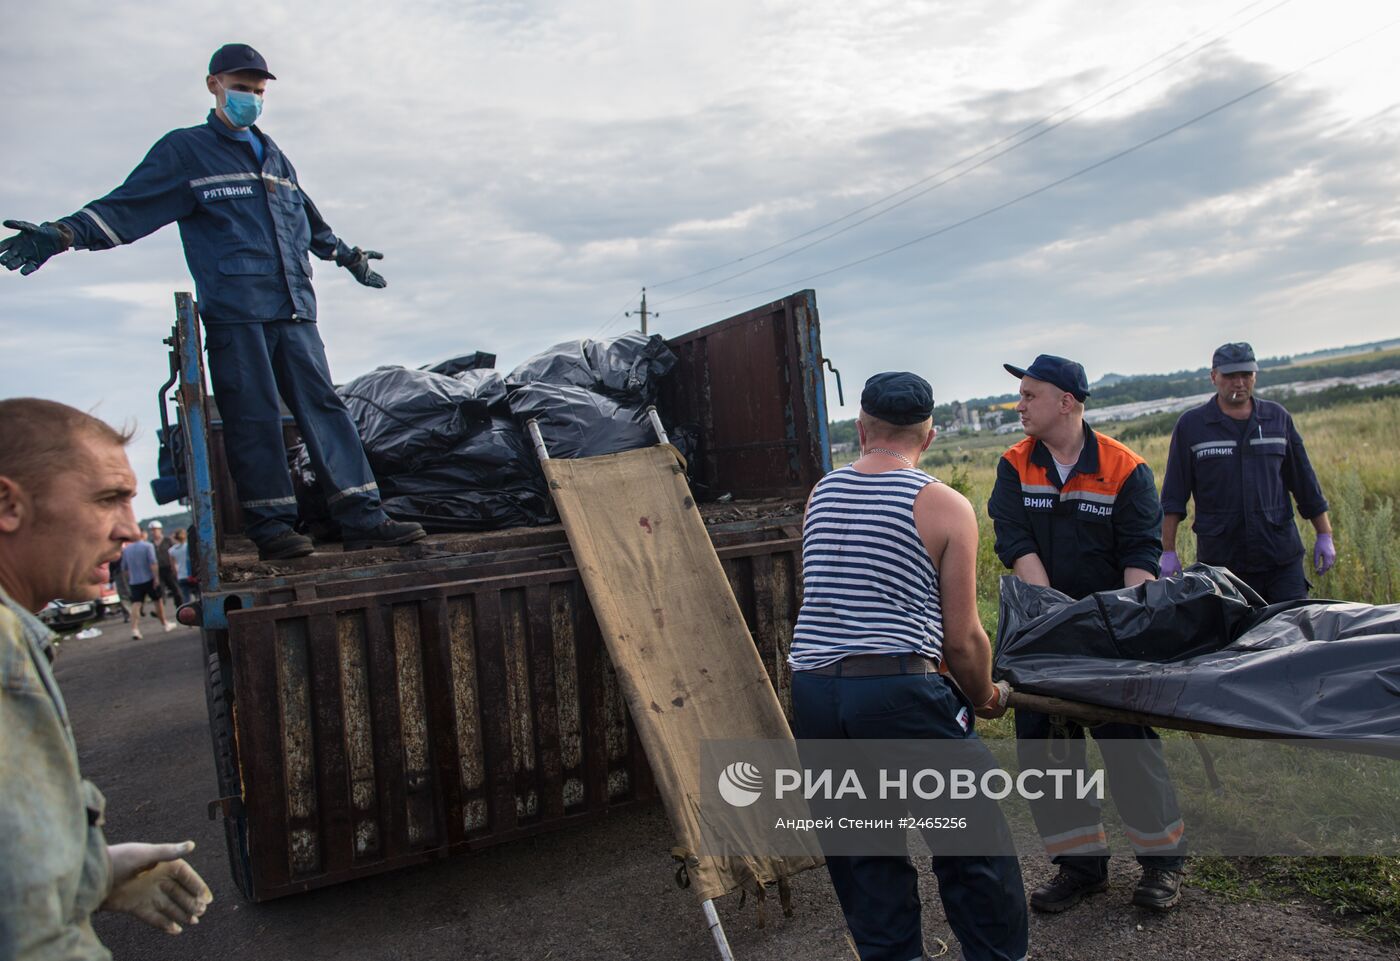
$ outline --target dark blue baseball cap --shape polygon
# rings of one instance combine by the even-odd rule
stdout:
[[[861,407],[867,413],[890,424],[901,425],[917,424],[930,418],[935,407],[932,386],[920,376],[907,372],[885,372],[874,375],[866,381],[861,397]]]
[[[1075,396],[1081,402],[1091,394],[1083,365],[1056,355],[1041,354],[1037,356],[1031,365],[1024,369],[1005,363],[1004,368],[1010,373],[1018,378],[1026,376],[1049,383]]]
[[[1243,342],[1224,344],[1215,350],[1212,360],[1212,368],[1221,374],[1227,374],[1241,372],[1257,372],[1259,368],[1251,345]]]
[[[253,48],[247,44],[231,43],[220,47],[212,56],[208,71],[210,75],[243,71],[258,72],[268,79],[277,79],[268,69],[265,59]]]

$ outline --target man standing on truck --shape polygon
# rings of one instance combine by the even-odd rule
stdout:
[[[1010,687],[992,682],[990,645],[975,608],[975,574],[978,533],[975,515],[967,499],[914,466],[932,439],[933,390],[924,379],[906,371],[876,374],[865,384],[857,425],[862,457],[820,479],[809,498],[803,530],[803,597],[790,654],[794,734],[799,739],[951,739],[969,748],[974,760],[991,762],[990,753],[976,738],[968,708],[983,718],[1004,714]],[[932,864],[949,924],[971,961],[1017,961],[1027,954],[1028,921],[1019,863],[1015,856],[935,856]],[[903,961],[925,957],[916,871],[907,856],[826,856],[827,867],[861,961]],[[997,820],[1010,843],[1000,811],[993,802],[980,816]]]
[[[124,543],[142,540],[130,505],[137,486],[123,447],[130,438],[89,415],[53,401],[21,398],[0,401],[0,773],[0,957],[17,961],[109,961],[110,955],[92,930],[90,915],[98,909],[126,912],[168,933],[179,934],[182,925],[196,923],[213,897],[201,878],[181,857],[195,848],[193,843],[107,845],[102,829],[105,801],[100,792],[80,775],[77,751],[64,702],[42,648],[53,635],[35,615],[51,598],[98,598]]]
[[[1292,498],[1317,532],[1312,558],[1314,572],[1321,576],[1335,563],[1336,553],[1326,501],[1291,415],[1278,403],[1253,397],[1258,366],[1251,345],[1231,342],[1214,351],[1210,375],[1217,394],[1199,407],[1183,412],[1173,430],[1162,491],[1164,515],[1162,572],[1165,577],[1181,573],[1182,567],[1176,552],[1176,536],[1190,498],[1196,501],[1197,560],[1229,568],[1270,603],[1307,598],[1309,586],[1303,570],[1304,548],[1296,526]]]
[[[1025,582],[1051,587],[1078,600],[1098,591],[1138,585],[1156,578],[1161,550],[1161,511],[1151,470],[1138,454],[1084,424],[1084,402],[1090,393],[1083,366],[1062,357],[1040,354],[1028,368],[1003,365],[1021,381],[1017,409],[1027,438],[1009,449],[1000,460],[988,510],[994,524],[996,553],[1003,563]],[[1110,722],[1092,727],[1128,838],[1144,871],[1131,899],[1135,905],[1164,912],[1178,903],[1185,850],[1184,828],[1157,734],[1148,727]],[[1098,802],[1092,795],[1084,799],[1044,797],[1029,803],[1044,846],[1059,869],[1056,877],[1032,891],[1029,904],[1039,912],[1061,912],[1108,887],[1109,848]],[[1086,767],[1085,729],[1074,721],[1018,708],[1015,716],[1020,768]]]
[[[295,558],[314,552],[312,539],[294,531],[296,504],[284,446],[279,395],[294,416],[348,550],[406,544],[426,536],[419,524],[390,520],[381,508],[379,493],[354,422],[334,388],[319,333],[308,251],[345,268],[363,285],[382,289],[386,282],[370,265],[381,253],[348,246],[333,233],[299,183],[295,169],[276,143],[256,125],[271,74],[262,55],[246,44],[226,44],[213,54],[204,83],[216,102],[205,123],[165,134],[119,188],[55,223],[4,222],[21,233],[0,242],[0,264],[27,275],[67,248],[104,250],[135,241],[172,222],[178,222],[188,266],[196,282],[212,384],[223,421],[225,445],[249,533],[264,560]]]

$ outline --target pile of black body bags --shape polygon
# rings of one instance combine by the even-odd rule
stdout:
[[[655,402],[660,380],[674,368],[677,359],[661,337],[633,332],[609,341],[578,340],[559,344],[527,360],[504,377],[494,369],[495,355],[478,352],[421,369],[381,367],[337,388],[356,423],[387,514],[397,519],[417,521],[431,532],[490,530],[554,522],[556,518],[539,462],[523,425],[537,419],[549,456],[567,458],[597,456],[656,444],[645,409]],[[319,538],[332,538],[337,532],[303,444],[291,451],[299,511],[305,527]]]

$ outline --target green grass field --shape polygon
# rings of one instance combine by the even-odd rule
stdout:
[[[1394,505],[1400,481],[1400,396],[1355,402],[1298,413],[1296,422],[1328,500],[1339,557],[1333,570],[1314,580],[1313,596],[1378,604],[1400,603],[1400,552],[1392,547],[1400,537],[1400,518]],[[1400,857],[1324,857],[1236,859],[1206,857],[1191,859],[1191,883],[1233,898],[1317,898],[1358,933],[1389,942],[1400,942]],[[992,528],[985,510],[999,457],[1006,448],[1021,439],[1021,434],[995,436],[988,433],[937,439],[919,465],[969,497],[979,517],[978,605],[988,635],[996,638],[998,579],[1006,572],[992,551]],[[1133,438],[1127,442],[1150,463],[1160,485],[1169,441],[1169,426],[1156,433],[1140,433],[1142,427],[1161,425],[1160,418],[1149,424],[1126,422],[1102,426],[1103,433]],[[1258,777],[1239,786],[1242,796],[1287,793],[1275,774],[1258,771]],[[1255,830],[1271,831],[1270,817],[1287,818],[1286,810],[1262,803],[1241,813]],[[1189,520],[1181,525],[1177,548],[1185,565],[1194,561],[1195,547]],[[978,725],[984,737],[1014,737],[1010,718]],[[1314,537],[1310,524],[1298,519],[1304,543],[1310,549]]]

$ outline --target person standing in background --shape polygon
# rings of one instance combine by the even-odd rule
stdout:
[[[139,538],[124,546],[121,555],[121,565],[130,588],[132,608],[132,639],[141,639],[140,620],[145,600],[154,602],[156,615],[168,633],[176,626],[166,618],[155,547],[149,540]]]
[[[1178,575],[1183,569],[1175,549],[1178,529],[1194,496],[1198,562],[1229,568],[1269,603],[1307,598],[1309,587],[1303,568],[1305,550],[1294,520],[1294,498],[1299,512],[1317,532],[1312,557],[1313,573],[1323,575],[1335,564],[1337,554],[1325,498],[1292,418],[1280,404],[1254,396],[1258,365],[1249,343],[1228,343],[1214,351],[1210,375],[1217,394],[1202,405],[1182,414],[1173,430],[1162,490],[1163,522],[1162,576]]]

